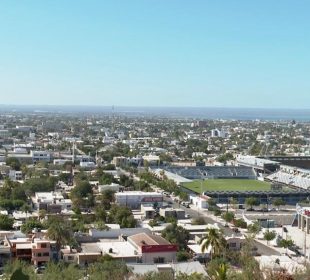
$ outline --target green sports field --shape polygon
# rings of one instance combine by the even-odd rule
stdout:
[[[198,180],[191,182],[187,183],[183,183],[184,187],[199,193],[202,191],[258,191],[270,191],[271,187],[270,183],[256,180],[242,179],[209,179],[204,181]],[[200,186],[202,181],[202,187]]]

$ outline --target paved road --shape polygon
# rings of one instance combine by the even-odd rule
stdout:
[[[219,222],[208,216],[207,211],[208,210],[198,211],[196,210],[191,208],[187,208],[183,206],[176,203],[169,198],[165,197],[164,200],[167,202],[172,202],[172,206],[175,208],[180,208],[185,210],[186,214],[189,214],[192,218],[196,218],[197,217],[202,216],[206,222],[206,223],[210,224],[214,224],[217,223],[218,225],[223,231],[226,236],[230,236],[235,233],[230,228],[226,227],[225,227]],[[280,253],[273,249],[267,246],[256,241],[255,240],[255,245],[257,248],[257,253],[263,255],[280,255]]]

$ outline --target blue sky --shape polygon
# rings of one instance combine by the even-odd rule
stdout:
[[[163,0],[126,0],[120,1],[68,0],[23,1],[12,0],[0,2],[0,104],[106,105],[131,106],[275,107],[280,108],[310,108],[310,21],[309,17],[310,1],[305,0],[293,1],[276,1],[264,0],[256,1]]]

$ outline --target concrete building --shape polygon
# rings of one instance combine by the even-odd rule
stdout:
[[[153,219],[155,217],[156,213],[156,212],[153,206],[145,206],[141,205],[141,207],[142,217],[146,219]]]
[[[310,233],[310,207],[303,206],[299,205],[298,204],[296,208],[298,224],[298,228],[302,230],[302,231],[306,231],[307,235],[308,234]]]
[[[118,192],[123,189],[124,189],[124,187],[118,184],[114,183],[113,183],[109,185],[100,185],[98,186],[98,190],[100,193],[106,190],[111,190],[117,192]]]
[[[5,129],[0,129],[0,138],[6,139],[10,137],[11,136],[11,132],[9,130]]]
[[[181,209],[167,208],[161,208],[159,212],[160,216],[167,218],[168,217],[175,217],[177,219],[185,219],[185,210]]]
[[[163,196],[161,193],[153,192],[132,191],[131,191],[128,191],[124,192],[120,192],[115,194],[115,199],[117,204],[130,207],[130,208],[134,209],[138,209],[143,205],[150,205],[150,206],[156,203],[160,206],[162,205],[163,201]]]
[[[45,264],[52,260],[58,260],[59,255],[58,254],[56,243],[55,241],[51,241],[43,238],[37,238],[35,233],[32,238],[22,238],[10,239],[6,238],[4,242],[4,246],[6,246],[10,251],[12,259],[22,260],[23,261],[30,262],[36,266],[40,266]]]
[[[36,192],[34,196],[32,197],[32,201],[34,209],[39,210],[43,209],[47,211],[49,213],[59,213],[64,210],[66,211],[72,209],[72,203],[71,199],[65,199],[61,193],[59,192]]]
[[[195,205],[195,207],[202,209],[207,209],[208,207],[208,201],[210,198],[210,197],[202,195],[198,196],[199,195],[190,195],[190,200],[193,205]]]
[[[114,157],[112,161],[112,165],[113,164],[118,167],[121,166],[126,165],[127,163],[127,158],[122,156],[118,156],[120,157]]]
[[[21,181],[23,178],[22,171],[10,170],[9,172],[9,176],[10,180],[15,181]]]
[[[43,151],[31,151],[31,154],[30,152],[32,159],[32,160],[34,163],[42,161],[45,162],[50,162],[51,160],[51,154],[49,152]]]
[[[171,262],[176,261],[176,254],[178,249],[177,245],[172,244],[165,239],[160,236],[147,234],[145,233],[141,233],[128,237],[128,242],[133,245],[133,246],[137,252],[137,254],[141,256],[142,263],[167,263]]]

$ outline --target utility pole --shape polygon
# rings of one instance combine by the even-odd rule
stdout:
[[[304,237],[304,255],[307,260],[306,249],[306,241],[307,229],[304,229],[304,234],[305,232]]]

